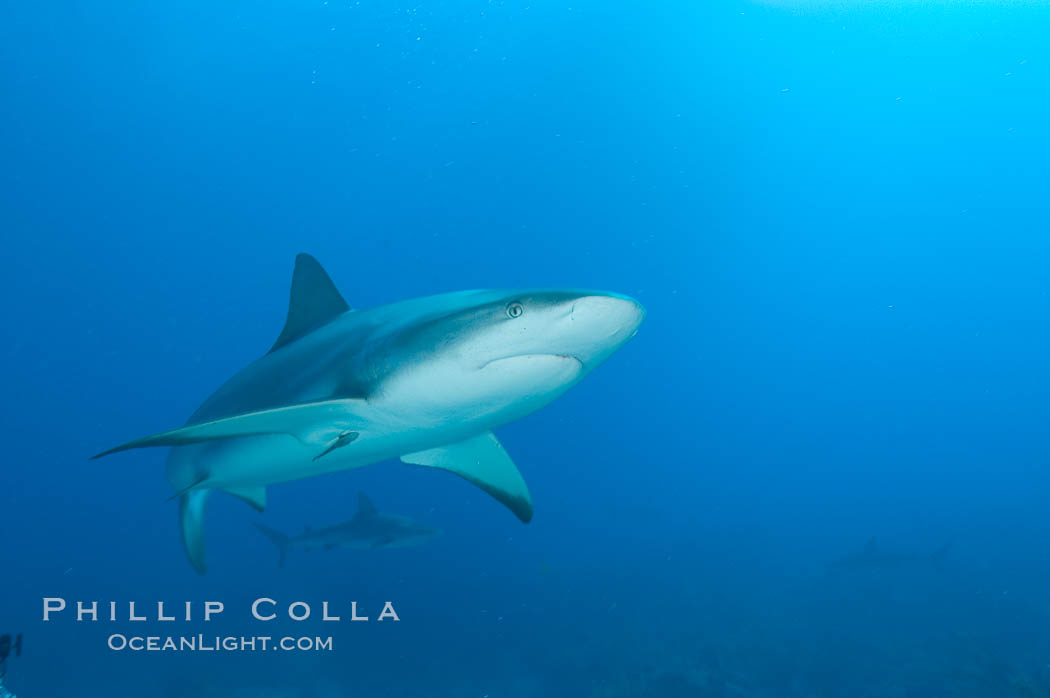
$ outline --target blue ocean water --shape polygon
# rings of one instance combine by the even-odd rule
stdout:
[[[0,228],[3,232],[3,478],[0,484],[0,632],[24,632],[23,656],[10,660],[7,686],[22,698],[89,696],[605,698],[1006,698],[1050,695],[1050,540],[1048,459],[1050,192],[1050,6],[1023,2],[487,2],[5,3],[0,10]],[[213,497],[207,516],[209,573],[201,578],[186,563],[158,449],[89,462],[92,453],[181,423],[222,381],[270,347],[283,324],[294,256],[303,250],[317,256],[354,308],[464,288],[600,287],[637,297],[649,311],[637,337],[554,405],[498,431],[531,487],[536,517],[527,527],[478,490],[447,474],[388,464],[271,487],[264,515],[229,497]],[[407,549],[294,553],[284,569],[253,521],[292,533],[349,519],[362,489],[383,509],[443,528],[437,542]],[[113,632],[333,635],[333,652],[111,652],[106,642]],[[222,600],[228,610],[213,624],[41,621],[43,597],[144,603]],[[390,599],[400,623],[248,622],[245,609],[260,596],[287,603],[356,600],[373,615]]]

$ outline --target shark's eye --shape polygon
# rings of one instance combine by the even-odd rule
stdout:
[[[521,316],[524,312],[524,308],[522,304],[518,302],[513,302],[508,304],[506,308],[506,313],[508,317],[512,318],[517,318]]]

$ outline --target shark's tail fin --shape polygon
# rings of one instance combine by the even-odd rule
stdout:
[[[945,559],[953,546],[954,541],[949,541],[930,555],[930,558],[935,568],[938,572],[943,571]]]
[[[279,554],[279,559],[278,566],[283,568],[286,564],[288,555],[291,545],[291,541],[290,537],[280,532],[260,524],[255,523],[256,528],[272,543],[277,547]]]

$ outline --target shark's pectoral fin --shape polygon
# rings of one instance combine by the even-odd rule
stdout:
[[[199,489],[190,491],[180,496],[180,527],[185,550],[191,564],[198,573],[202,574],[206,573],[203,518],[205,501],[212,490],[206,489]]]
[[[525,481],[513,462],[494,435],[489,432],[458,443],[402,456],[401,460],[405,463],[443,469],[456,474],[482,489],[509,508],[519,519],[526,523],[531,520],[533,513],[532,501]]]
[[[264,511],[266,506],[266,490],[265,486],[256,486],[254,487],[222,487],[223,490],[247,503],[260,512]]]
[[[323,448],[332,446],[353,424],[362,421],[358,415],[365,404],[361,399],[338,399],[297,405],[241,414],[221,419],[189,425],[132,441],[93,456],[98,458],[117,452],[144,447],[179,446],[235,437],[286,434],[294,437],[304,444]]]

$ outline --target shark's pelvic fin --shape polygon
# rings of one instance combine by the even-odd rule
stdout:
[[[206,482],[208,478],[208,474],[204,474],[193,483],[178,491],[165,501],[169,502],[182,496]]]
[[[265,486],[257,486],[255,487],[224,487],[223,490],[247,503],[260,512],[264,511],[266,506],[266,490]]]
[[[358,501],[357,510],[354,518],[357,520],[374,517],[378,515],[378,510],[372,501],[365,492],[361,491],[358,495]]]
[[[167,446],[180,446],[226,438],[280,434],[289,434],[305,444],[325,447],[346,431],[356,419],[353,414],[364,405],[364,400],[342,399],[297,405],[241,414],[226,418],[190,425],[134,440],[91,457],[95,459],[114,453],[137,448]]]
[[[443,469],[456,474],[482,489],[509,508],[522,522],[529,522],[533,514],[533,506],[527,486],[521,474],[493,433],[489,432],[458,443],[402,456],[401,460],[406,463]]]
[[[290,294],[290,301],[285,325],[280,335],[267,354],[272,352],[327,323],[350,308],[324,269],[316,259],[302,252],[296,258]]]
[[[180,500],[180,527],[185,550],[191,564],[198,573],[203,575],[206,571],[204,537],[204,506],[211,489],[197,489],[181,495]]]

